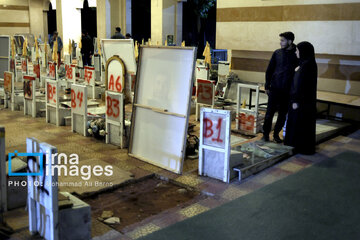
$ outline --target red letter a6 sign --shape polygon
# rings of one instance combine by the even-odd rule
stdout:
[[[116,56],[114,56],[108,60],[107,67],[107,90],[110,91],[114,92],[123,93],[124,89],[125,77],[125,68],[121,59]]]

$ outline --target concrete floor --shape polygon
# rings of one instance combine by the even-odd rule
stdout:
[[[82,164],[94,165],[101,164],[112,164],[123,176],[130,176],[135,180],[155,173],[185,185],[195,188],[208,196],[208,197],[199,201],[176,207],[127,227],[120,233],[93,218],[92,224],[92,233],[93,239],[136,239],[175,223],[209,210],[237,198],[245,195],[285,177],[295,173],[315,163],[333,156],[344,150],[349,150],[360,152],[359,146],[360,142],[360,130],[349,136],[340,136],[319,145],[317,153],[312,156],[296,155],[254,176],[250,177],[241,183],[235,181],[230,184],[226,184],[206,177],[202,177],[197,175],[198,160],[185,160],[184,165],[184,171],[182,175],[178,175],[130,157],[127,154],[127,149],[122,150],[94,139],[81,136],[71,132],[71,127],[58,127],[46,123],[44,118],[34,119],[28,116],[24,116],[22,112],[14,112],[2,109],[0,113],[0,124],[6,127],[6,152],[25,151],[25,137],[34,137],[57,147],[59,152],[69,153],[77,153]],[[28,223],[27,214],[24,209],[17,209],[5,214],[6,221],[16,232],[13,239],[31,239],[27,229]],[[63,191],[73,192],[82,190],[59,188]],[[60,181],[68,181],[70,180],[60,177]],[[115,178],[108,181],[116,181]]]

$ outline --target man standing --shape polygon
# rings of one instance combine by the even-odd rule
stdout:
[[[113,39],[125,39],[125,38],[121,33],[121,28],[120,27],[116,27],[116,31],[115,34],[110,38]]]
[[[86,30],[84,30],[82,36],[82,40],[81,38],[82,43],[81,54],[82,52],[83,65],[86,66],[91,66],[91,54],[92,56],[94,46],[93,45],[93,41],[92,39]]]
[[[50,40],[50,46],[52,50],[53,48],[53,46],[56,40],[57,40],[58,46],[57,50],[58,62],[58,68],[60,67],[61,59],[61,53],[63,46],[62,40],[61,39],[58,35],[58,33],[56,30],[53,34],[52,38]]]
[[[273,118],[275,113],[278,112],[278,116],[274,131],[274,141],[278,143],[282,142],[279,134],[285,123],[289,104],[289,94],[292,80],[293,80],[295,69],[298,65],[298,60],[295,53],[296,51],[296,45],[293,44],[295,37],[292,32],[285,32],[280,34],[280,41],[281,49],[276,50],[273,54],[266,72],[266,78],[265,89],[268,96],[268,101],[267,110],[263,127],[263,141],[269,141],[269,135],[271,131]]]

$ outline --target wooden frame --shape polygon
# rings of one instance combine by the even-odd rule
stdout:
[[[120,92],[123,92],[125,88],[125,78],[126,70],[125,65],[121,58],[118,56],[112,56],[112,57],[108,59],[106,63],[105,74],[106,79],[105,80],[105,90],[109,90],[108,87],[108,83],[109,75],[108,77],[109,72],[108,70],[109,66],[112,61],[117,61],[121,64],[122,68],[122,73],[123,73],[121,77],[122,77],[122,91]]]
[[[131,133],[130,136],[129,156],[131,156],[155,165],[173,172],[180,174],[182,173],[183,164],[185,156],[188,123],[189,119],[190,111],[190,106],[192,94],[193,79],[195,67],[196,57],[196,53],[197,49],[190,47],[171,47],[149,46],[141,46],[140,50],[138,68],[137,73],[137,77],[135,86],[134,101],[132,115]],[[173,49],[184,50],[192,50],[192,60],[193,60],[190,72],[191,72],[191,76],[187,79],[189,84],[188,94],[187,105],[187,114],[185,115],[174,112],[164,109],[152,106],[148,106],[138,103],[139,98],[138,94],[139,90],[139,85],[142,65],[141,64],[144,49],[168,49],[175,50]],[[174,163],[165,153],[161,161],[169,162],[167,165],[163,164],[156,160],[147,158],[136,153],[134,153],[134,143],[135,139],[134,135],[137,116],[137,109],[141,109],[141,111],[148,111],[152,114],[157,116],[170,116],[174,119],[180,118],[185,120],[184,132],[178,134],[183,134],[182,137],[181,150],[179,162],[176,162],[175,167],[173,167]],[[171,156],[175,156],[175,154],[171,154]],[[162,114],[160,115],[155,115],[157,114]]]
[[[49,144],[41,143],[34,138],[27,138],[26,141],[27,154],[43,153],[42,163],[40,157],[34,157],[28,162],[29,166],[28,173],[39,173],[39,166],[43,165],[43,173],[39,176],[27,176],[28,188],[28,201],[29,223],[29,231],[33,234],[37,233],[46,239],[50,239],[55,240],[59,239],[59,223],[58,192],[58,188],[57,184],[58,178],[57,170],[54,171],[54,175],[50,173],[46,174],[46,169],[51,170],[53,165],[52,158],[54,158],[54,165],[58,165],[58,157],[53,155],[57,153],[57,149]],[[34,182],[43,183],[43,188],[39,188]]]
[[[200,124],[199,159],[199,175],[209,176],[223,181],[228,183],[230,180],[230,162],[231,144],[230,140],[231,134],[231,112],[227,110],[221,110],[205,108],[202,107],[200,115]],[[224,138],[220,141],[224,142],[223,146],[210,145],[205,142],[205,138],[209,138],[213,141],[218,139],[210,138],[214,135],[208,136],[203,136],[207,134],[207,129],[204,129],[204,125],[205,117],[204,119],[205,114],[211,114],[216,115],[225,119],[227,121],[223,125],[225,131]],[[216,174],[211,173],[206,170],[205,165],[208,164],[213,164],[212,169],[219,167],[220,163],[218,162],[223,162],[223,167],[222,176],[216,176]],[[207,158],[205,152],[210,151],[222,154],[224,156],[221,158]],[[211,122],[211,127],[210,131],[214,134],[216,129],[218,132],[218,138],[220,137],[220,133]],[[221,121],[219,127],[221,132]]]
[[[114,92],[106,91],[105,93],[106,111],[106,115],[105,119],[106,123],[106,142],[107,144],[111,144],[119,146],[120,148],[124,148],[125,144],[124,143],[124,129],[125,125],[124,114],[124,96],[123,94]],[[110,131],[110,127],[113,126],[119,128],[119,143],[117,142],[113,142],[111,141],[112,137],[112,133]],[[114,108],[113,107],[117,108],[118,114],[115,114]],[[118,103],[116,104],[112,104],[113,101],[118,101]],[[111,103],[109,107],[109,102]]]

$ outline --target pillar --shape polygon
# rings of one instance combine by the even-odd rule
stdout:
[[[61,7],[57,3],[57,20],[58,22],[58,12],[60,8],[61,8],[61,23],[57,22],[58,31],[62,39],[63,43],[63,53],[64,51],[68,52],[69,44],[69,39],[76,41],[74,42],[79,42],[81,37],[81,10],[83,7],[83,0],[70,0],[72,1],[65,0],[61,0]],[[61,24],[61,36],[59,29],[59,24]]]
[[[108,0],[97,0],[96,4],[97,18],[97,37],[101,39],[107,39],[111,38],[111,12],[110,1]]]
[[[112,36],[115,32],[115,27],[120,27],[122,31],[120,32],[125,36],[129,31],[128,32],[127,22],[127,18],[130,16],[131,19],[131,8],[129,13],[128,11],[128,6],[130,1],[130,9],[131,7],[131,1],[127,0],[110,0],[111,12],[111,34]],[[131,30],[131,25],[130,28]]]
[[[174,41],[177,45],[181,45],[182,39],[182,26],[183,4],[183,0],[151,0],[151,38],[153,43],[159,42],[163,44],[165,42],[167,35],[174,35]]]
[[[43,0],[28,0],[29,8],[30,28],[30,33],[37,37],[41,36],[43,40],[43,38],[45,33],[44,32],[43,10],[44,8]]]

